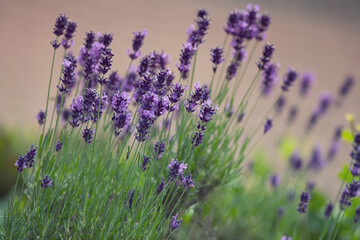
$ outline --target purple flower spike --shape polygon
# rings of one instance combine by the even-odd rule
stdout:
[[[92,31],[88,32],[86,32],[86,36],[85,40],[84,45],[87,50],[91,50],[90,49],[95,41],[96,40],[96,36],[94,32]]]
[[[237,119],[238,123],[241,123],[245,115],[245,112],[242,111],[242,112],[238,114]]]
[[[164,178],[163,178],[157,189],[157,194],[160,194],[163,190],[165,187],[166,183],[164,182]]]
[[[59,152],[62,148],[63,144],[59,139],[55,147],[56,152]]]
[[[95,133],[95,129],[92,129],[92,131],[90,127],[89,129],[86,125],[86,127],[83,131],[82,134],[85,141],[85,143],[90,143],[92,142],[93,134]]]
[[[199,117],[201,121],[205,122],[204,123],[208,122],[213,119],[212,116],[217,113],[215,112],[218,110],[217,106],[214,108],[211,100],[208,100],[201,105],[201,109],[199,113]]]
[[[34,149],[33,144],[30,147],[30,148],[24,156],[21,154],[14,165],[17,166],[17,170],[19,173],[23,171],[24,168],[30,168],[32,167],[34,162],[34,158],[37,152],[38,147],[37,145]]]
[[[313,150],[310,160],[308,163],[308,169],[318,170],[322,169],[325,164],[325,160],[322,155],[321,149],[319,144],[317,144]]]
[[[300,170],[302,167],[302,159],[298,151],[294,151],[290,157],[290,165],[292,169],[294,172]]]
[[[307,192],[302,192],[302,194],[300,196],[300,201],[298,205],[298,208],[297,209],[299,213],[306,213],[306,209],[309,201],[310,199],[310,194]]]
[[[148,167],[149,162],[150,164],[150,158],[149,157],[145,155],[142,162],[142,171],[145,171]]]
[[[274,44],[272,43],[273,44],[266,43],[263,49],[263,53],[261,57],[260,56],[260,61],[256,63],[259,69],[259,70],[263,70],[267,67],[265,66],[270,63],[272,56],[275,50]]]
[[[197,15],[197,19],[195,19],[196,23],[196,29],[192,24],[190,27],[187,32],[189,34],[187,43],[188,42],[192,44],[192,46],[197,46],[202,43],[204,42],[204,37],[207,33],[210,23],[210,19],[208,15],[208,11],[205,9],[199,9]]]
[[[73,103],[70,105],[70,109],[72,118],[72,121],[70,121],[70,125],[73,127],[76,127],[80,125],[80,124],[83,120],[83,116],[84,106],[83,107],[84,98],[81,96],[78,97],[73,99]]]
[[[288,71],[284,77],[284,81],[282,87],[281,87],[283,91],[289,91],[289,87],[291,87],[293,83],[294,83],[297,78],[298,74],[294,69],[295,68],[289,67]]]
[[[169,97],[169,101],[173,104],[178,103],[186,88],[186,84],[185,87],[182,87],[182,84],[178,83],[172,85],[172,88],[168,97]]]
[[[348,95],[351,89],[352,89],[355,82],[355,80],[353,76],[349,75],[347,76],[346,76],[345,80],[340,87],[338,91],[338,95],[341,97],[344,97]]]
[[[153,61],[150,55],[145,55],[140,61],[138,68],[138,70],[137,71],[139,76],[142,77],[149,72],[150,66],[152,65],[152,61]]]
[[[182,218],[178,219],[180,220],[177,219],[178,215],[177,213],[176,215],[172,217],[171,226],[172,231],[173,231],[178,228],[181,224],[180,224],[182,220]]]
[[[61,82],[62,82],[61,86],[57,86],[60,92],[63,93],[67,93],[71,91],[71,89],[70,89],[74,81],[75,74],[75,70],[77,66],[77,64],[76,60],[74,56],[68,55],[63,61],[62,65],[63,65],[62,71],[63,75],[62,79],[61,77]]]
[[[268,118],[265,123],[264,126],[264,134],[265,134],[272,128],[273,124],[273,123],[272,119],[270,119]]]
[[[191,60],[196,51],[196,47],[194,47],[191,43],[187,42],[188,43],[184,43],[183,46],[184,47],[181,51],[180,57],[179,59],[179,63],[176,64],[177,67],[180,72],[181,76],[182,79],[186,79],[188,76],[190,69]]]
[[[53,33],[57,36],[61,36],[63,33],[67,24],[68,18],[65,14],[60,14],[56,19],[55,25]]]
[[[339,200],[340,208],[342,210],[344,210],[346,207],[351,206],[352,203],[351,198],[349,194],[349,191],[346,187],[342,192],[342,193]]]
[[[183,177],[182,180],[183,183],[185,188],[187,189],[194,188],[195,181],[191,178],[191,173],[189,170],[188,175],[188,176]]]
[[[44,111],[40,110],[36,117],[39,124],[39,125],[43,125],[45,121],[46,113]]]
[[[46,188],[50,186],[52,186],[53,179],[50,178],[49,175],[46,175],[46,177],[40,180],[41,184],[41,187],[45,189]]]
[[[327,154],[327,159],[329,160],[333,160],[337,154],[337,153],[339,150],[340,145],[338,141],[333,141],[331,144]]]
[[[354,223],[357,223],[360,219],[360,206],[359,204],[355,210]]]
[[[269,95],[271,91],[277,80],[278,64],[272,63],[271,63],[267,65],[263,71],[263,79],[262,84],[263,82],[263,87],[262,94],[265,95]]]
[[[194,112],[197,108],[197,102],[191,99],[187,99],[186,103],[185,101],[184,104],[185,108],[189,113]]]
[[[130,97],[127,92],[126,94],[125,92],[120,93],[120,91],[117,91],[114,95],[112,99],[111,107],[115,113],[119,113],[123,112],[127,110],[130,103]]]
[[[232,79],[236,76],[239,65],[240,67],[240,62],[238,61],[232,61],[228,67],[227,66],[226,75],[226,80],[230,81]]]
[[[298,114],[298,107],[295,105],[294,105],[289,109],[288,120],[288,124],[292,124],[296,118]]]
[[[324,215],[326,218],[329,218],[331,214],[334,207],[334,204],[331,202],[329,202],[326,206],[325,208]]]
[[[210,59],[213,64],[213,72],[215,73],[217,71],[217,67],[220,63],[225,61],[225,58],[223,57],[224,49],[219,46],[218,46],[214,48],[211,48],[211,57]]]
[[[157,142],[156,143],[154,147],[155,156],[157,155],[156,159],[157,157],[157,159],[162,157],[161,156],[161,155],[164,151],[165,153],[165,142],[163,141],[159,142],[161,143]]]
[[[275,110],[277,114],[280,114],[284,108],[284,107],[286,103],[286,97],[285,99],[284,95],[281,95],[279,99],[278,99],[276,103],[276,107]]]
[[[352,198],[356,196],[357,196],[358,193],[360,189],[360,181],[358,180],[354,180],[353,178],[353,181],[346,185],[346,187],[348,191],[348,195]]]
[[[199,121],[197,127],[198,131],[196,132],[195,133],[192,139],[191,144],[193,144],[193,147],[197,147],[198,146],[203,142],[204,136],[204,132],[206,129],[206,125],[201,125]]]
[[[104,33],[101,37],[100,35],[99,42],[101,42],[105,47],[106,49],[111,43],[113,39],[113,35],[110,33]]]
[[[94,122],[97,122],[98,116],[100,120],[102,116],[102,115],[105,111],[108,104],[108,98],[106,94],[104,93],[101,97],[101,101],[100,101],[100,96],[99,96],[96,98],[94,106],[93,119]],[[100,104],[99,105],[99,100],[100,102]],[[99,106],[100,105],[100,109]]]
[[[183,173],[183,171],[187,168],[187,164],[185,164],[174,159],[172,159],[168,166],[169,169],[170,167],[170,171],[169,175],[174,179],[178,176]]]
[[[144,30],[137,32],[133,32],[134,36],[132,46],[132,52],[129,48],[128,50],[128,54],[131,59],[134,60],[141,56],[141,53],[140,49],[143,44],[144,39],[147,34],[147,30],[146,29],[142,29]]]
[[[272,187],[275,188],[279,186],[280,184],[280,177],[276,174],[274,174],[270,176],[269,181]]]
[[[331,103],[333,103],[333,99],[332,95],[328,92],[322,92],[320,96],[319,108],[318,109],[321,115],[327,114],[326,113]]]
[[[107,48],[103,51],[103,53],[100,60],[99,71],[101,73],[104,75],[109,71],[112,65],[112,58],[114,55],[111,51],[111,49]],[[98,82],[101,84],[103,84],[107,82],[101,81]],[[103,80],[102,78],[101,80]]]
[[[304,72],[300,80],[300,95],[303,97],[307,96],[310,89],[315,80],[315,74],[312,72]]]
[[[65,38],[69,40],[73,38],[73,34],[75,33],[77,27],[77,23],[72,21],[68,21],[67,24],[66,30],[65,35],[64,33]]]
[[[239,21],[241,16],[241,14],[236,8],[234,11],[230,12],[228,16],[226,25],[223,25],[223,27],[226,33],[229,34],[233,34],[235,33],[238,26]]]
[[[50,44],[54,47],[52,48],[57,49],[59,46],[60,48],[61,43],[59,43],[55,40],[51,41]]]

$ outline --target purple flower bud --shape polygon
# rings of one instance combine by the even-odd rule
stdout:
[[[338,95],[341,97],[343,97],[347,96],[350,90],[352,89],[355,82],[355,80],[353,76],[349,75],[347,76],[346,76],[345,80],[340,87],[338,91]]]
[[[339,141],[342,135],[343,126],[337,126],[334,133],[333,141]]]
[[[186,88],[186,84],[184,88],[183,89],[182,84],[178,83],[174,84],[173,83],[171,91],[169,95],[169,101],[174,104],[174,103],[178,103]]]
[[[294,151],[290,157],[290,165],[292,169],[294,172],[300,170],[302,167],[302,159],[298,151]]]
[[[138,70],[137,70],[140,77],[142,77],[146,74],[147,74],[149,70],[152,63],[152,59],[150,55],[145,55],[140,61],[138,68]]]
[[[277,101],[276,103],[276,107],[275,110],[277,114],[280,114],[284,108],[285,104],[286,104],[286,100],[284,96],[285,95],[281,95]]]
[[[68,17],[64,14],[60,14],[56,19],[55,25],[53,33],[57,36],[61,36],[63,33],[65,29],[68,19]]]
[[[245,111],[244,113],[243,111],[239,113],[237,117],[238,124],[239,123],[241,123],[245,115]]]
[[[327,159],[330,160],[334,159],[334,158],[339,150],[340,145],[338,141],[333,141],[330,146],[329,151],[328,149]]]
[[[160,194],[163,190],[164,189],[166,184],[165,185],[164,179],[165,178],[163,178],[157,189],[157,194]]]
[[[129,208],[130,210],[132,206],[135,193],[135,190],[132,188],[127,194],[127,198],[126,198]]]
[[[174,179],[182,173],[187,168],[187,164],[185,164],[174,159],[172,159],[168,166],[168,168],[170,168],[169,176],[170,176]]]
[[[262,95],[269,95],[271,91],[277,80],[278,65],[274,63],[271,63],[267,65],[263,71],[263,76],[262,74],[263,79],[262,83],[263,85]]]
[[[304,72],[300,80],[300,95],[303,97],[307,96],[310,88],[314,82],[315,80],[315,76],[313,72]]]
[[[86,32],[86,38],[83,40],[85,40],[84,45],[87,50],[89,50],[92,46],[96,39],[95,33],[92,31],[88,32]]]
[[[213,119],[212,117],[215,113],[216,115],[216,110],[218,110],[217,106],[214,108],[211,100],[208,100],[201,105],[201,109],[199,113],[199,117],[201,121],[205,122],[205,123]]]
[[[188,175],[188,176],[183,177],[181,181],[183,182],[184,186],[186,189],[193,188],[194,188],[194,184],[195,182],[191,177],[191,173],[189,170]]]
[[[188,76],[190,70],[190,66],[191,60],[196,51],[196,47],[194,47],[191,43],[187,42],[183,44],[183,48],[184,47],[181,51],[180,57],[179,59],[179,63],[176,64],[177,67],[180,72],[181,76],[182,79],[186,79]]]
[[[331,103],[333,103],[333,99],[332,95],[328,92],[322,92],[320,96],[319,103],[319,110],[320,114],[325,115]]]
[[[43,125],[45,121],[46,113],[44,111],[40,110],[36,117],[39,124],[39,125]]]
[[[117,91],[114,95],[112,99],[111,107],[115,113],[119,113],[123,112],[127,110],[130,103],[130,97],[127,92],[126,94],[125,92],[120,93],[120,91]]]
[[[63,61],[62,66],[63,64],[62,73],[63,77],[61,78],[61,82],[62,82],[61,86],[57,86],[60,92],[63,93],[67,93],[71,91],[70,86],[73,84],[75,75],[75,70],[77,66],[77,63],[75,57],[73,56],[68,55]]]
[[[172,231],[173,231],[178,228],[181,224],[180,224],[182,220],[182,218],[178,219],[177,220],[178,214],[174,215],[176,216],[172,216],[171,227]]]
[[[97,122],[98,118],[101,119],[102,115],[105,111],[108,104],[108,98],[106,94],[104,93],[101,97],[101,102],[100,99],[100,96],[98,96],[95,100],[93,116],[93,121],[96,122]],[[99,104],[99,100],[100,102]]]
[[[350,206],[351,206],[352,203],[351,198],[349,194],[349,191],[346,187],[342,192],[340,196],[339,202],[340,206],[340,209],[343,210],[347,207]]]
[[[41,184],[42,189],[43,188],[46,188],[50,186],[52,186],[53,179],[50,178],[49,175],[46,175],[46,177],[40,180]]]
[[[358,193],[360,189],[360,181],[358,180],[354,180],[353,178],[353,181],[347,184],[346,187],[348,190],[348,194],[351,198],[357,196]]]
[[[142,162],[142,171],[145,171],[148,167],[149,162],[150,164],[150,158],[149,157],[145,155]]]
[[[189,34],[187,43],[188,42],[192,44],[192,46],[196,46],[204,42],[204,40],[203,39],[206,34],[210,24],[210,17],[209,19],[207,10],[203,9],[200,9],[198,10],[197,19],[195,19],[197,25],[196,30],[192,25],[188,30],[188,34]]]
[[[62,148],[63,143],[59,140],[58,141],[55,147],[56,152],[59,152]]]
[[[161,155],[164,151],[165,153],[165,142],[163,141],[159,142],[161,143],[157,142],[156,143],[154,147],[155,156],[158,156],[155,158],[159,159],[157,158],[161,158]]]
[[[110,33],[105,33],[101,35],[99,39],[99,43],[100,41],[105,47],[106,48],[110,45],[113,39],[113,35]]]
[[[137,32],[133,32],[134,36],[132,46],[132,51],[128,50],[128,54],[131,59],[134,60],[141,56],[141,53],[139,49],[140,49],[143,44],[144,39],[147,34],[147,30],[146,29],[142,29],[144,30]]]
[[[272,127],[273,126],[273,122],[272,119],[270,119],[268,118],[265,123],[264,126],[264,134],[268,132]]]
[[[280,177],[276,174],[274,174],[270,176],[269,181],[273,188],[276,188],[279,184],[280,186]]]
[[[307,192],[302,192],[302,194],[300,196],[300,201],[298,205],[298,208],[297,209],[299,213],[306,213],[306,209],[310,198],[310,194]]]
[[[102,56],[101,56],[99,68],[99,72],[105,75],[110,69],[112,65],[112,58],[114,55],[111,51],[111,49],[107,48],[106,48],[103,52]],[[106,82],[101,81],[100,84],[104,84]]]
[[[256,63],[259,69],[259,70],[263,70],[267,67],[265,66],[270,63],[272,56],[275,50],[273,42],[272,44],[266,43],[263,49],[263,53],[261,57],[260,56],[260,61]]]
[[[85,141],[85,143],[91,143],[92,141],[93,135],[95,132],[95,128],[91,130],[92,129],[87,127],[87,125],[83,131],[82,130],[82,135]]]
[[[324,215],[326,218],[329,218],[331,214],[334,207],[334,204],[331,202],[329,202],[326,206],[325,208]]]
[[[75,33],[77,27],[77,23],[72,21],[68,21],[67,24],[66,30],[65,35],[64,33],[65,38],[69,40],[73,38],[73,34]]]
[[[220,63],[225,61],[225,58],[223,56],[224,50],[225,49],[218,46],[214,48],[211,48],[211,56],[210,60],[212,61],[213,65],[213,72],[215,73],[217,69],[217,67]]]
[[[319,144],[317,144],[313,150],[313,151],[307,166],[309,170],[310,169],[314,170],[318,170],[322,169],[325,164],[325,160],[322,155],[321,149]]]
[[[223,27],[226,33],[229,34],[233,34],[235,33],[241,16],[240,12],[236,9],[235,10],[229,13],[227,20],[226,26],[224,25]]]
[[[14,165],[17,166],[17,170],[19,173],[23,171],[24,168],[30,168],[32,167],[34,162],[34,158],[37,152],[38,147],[37,145],[34,149],[33,144],[30,147],[30,148],[24,156],[21,154]]]
[[[54,47],[52,48],[57,49],[61,44],[62,43],[58,43],[57,40],[54,40],[49,43]]]
[[[355,210],[354,221],[354,223],[357,223],[360,219],[360,206],[359,204]]]
[[[295,68],[289,67],[288,71],[284,77],[284,81],[282,87],[281,87],[283,91],[289,91],[289,87],[291,87],[293,83],[294,83],[297,78],[298,74],[294,69]]]
[[[240,64],[238,61],[232,61],[228,67],[227,66],[226,75],[226,80],[230,81],[232,79],[236,76],[237,71]]]
[[[72,121],[70,121],[70,125],[73,127],[75,127],[79,126],[83,119],[83,112],[84,108],[83,104],[84,100],[82,96],[80,96],[78,97],[73,99],[73,103],[70,105],[70,109],[72,118]]]
[[[192,139],[191,144],[193,144],[193,147],[197,147],[198,146],[203,142],[204,136],[204,132],[206,129],[206,125],[201,125],[199,121],[197,127],[198,131],[196,132],[195,133]]]

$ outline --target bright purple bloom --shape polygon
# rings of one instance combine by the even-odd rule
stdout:
[[[217,67],[220,63],[225,61],[225,58],[223,57],[224,49],[219,46],[218,46],[214,48],[211,48],[211,56],[210,60],[212,61],[213,65],[213,72],[215,73],[217,69]]]
[[[130,96],[125,92],[120,93],[120,91],[117,91],[112,98],[112,101],[111,106],[113,110],[115,113],[119,113],[123,112],[127,110],[130,103]]]
[[[216,107],[214,108],[211,100],[208,100],[202,104],[201,107],[199,114],[199,119],[205,123],[213,119],[212,116],[217,113],[215,111],[219,109]]]
[[[307,96],[310,88],[311,87],[315,80],[315,76],[313,72],[305,72],[302,75],[301,79],[300,77],[300,95],[303,97]]]
[[[40,110],[36,117],[39,124],[40,125],[44,124],[45,120],[46,114],[44,111]]]
[[[170,176],[174,179],[178,176],[183,173],[183,171],[187,168],[187,164],[185,164],[174,159],[172,159],[168,166],[169,169],[170,167],[170,171],[169,176]]]
[[[194,46],[197,46],[205,41],[203,39],[207,33],[210,23],[210,18],[209,18],[207,10],[203,9],[199,9],[197,15],[197,19],[195,19],[197,25],[196,30],[193,25],[191,25],[187,32],[189,34],[187,42],[191,43],[193,47]]]
[[[279,184],[280,186],[280,180],[281,182],[279,175],[275,174],[274,174],[270,176],[269,181],[273,188],[276,188]]]
[[[265,123],[264,126],[264,135],[266,133],[272,128],[273,124],[273,123],[272,119],[268,118]]]
[[[186,103],[185,101],[184,104],[185,108],[189,113],[194,112],[197,108],[197,102],[192,99],[187,99]]]
[[[331,202],[329,202],[326,206],[325,208],[324,215],[326,218],[329,218],[331,214],[334,207],[334,204]]]
[[[307,169],[320,170],[325,164],[325,160],[322,155],[321,149],[319,144],[317,144],[313,150],[313,151],[307,166],[309,168]]]
[[[300,201],[298,205],[298,208],[297,209],[299,213],[306,213],[306,209],[310,198],[310,194],[307,192],[302,192],[300,196]]]
[[[164,96],[166,92],[165,85],[166,87],[168,77],[172,74],[171,73],[169,68],[166,68],[168,69],[161,70],[156,74],[154,79],[153,82],[153,92],[161,96]]]
[[[80,125],[80,124],[83,120],[83,116],[84,106],[83,107],[84,98],[81,96],[78,97],[73,99],[73,103],[71,105],[70,103],[70,108],[72,119],[73,120],[69,122],[72,127],[76,127]]]
[[[298,151],[294,151],[290,157],[290,165],[293,171],[297,171],[301,169],[302,167],[302,162],[303,162],[301,157]]]
[[[53,33],[57,36],[61,36],[63,33],[67,24],[68,18],[65,14],[60,14],[56,19],[55,25]]]
[[[85,37],[84,41],[85,39],[84,46],[87,50],[91,50],[90,49],[95,41],[96,40],[96,36],[94,32],[92,31],[88,32],[86,32],[86,39]]]
[[[164,182],[164,178],[163,178],[157,189],[157,194],[160,194],[163,190],[165,187],[166,183]]]
[[[91,143],[92,141],[93,135],[95,132],[95,128],[91,130],[91,128],[89,128],[86,126],[82,133],[82,135],[85,141],[85,143]]]
[[[110,33],[106,33],[102,34],[99,38],[99,42],[101,42],[105,47],[106,48],[110,45],[113,39],[113,35]]]
[[[180,57],[179,59],[179,63],[176,64],[177,67],[180,72],[181,76],[182,79],[186,79],[188,76],[190,69],[191,60],[196,51],[196,47],[194,47],[191,43],[187,42],[183,44],[183,48],[184,47],[181,51]]]
[[[24,168],[30,168],[32,167],[34,162],[34,158],[37,152],[38,147],[37,145],[34,149],[33,144],[30,147],[30,148],[24,156],[21,154],[14,165],[17,166],[17,170],[19,173],[23,171]]]
[[[49,175],[46,175],[46,177],[40,180],[41,184],[42,189],[43,188],[46,188],[50,186],[52,186],[53,179],[50,178]]]
[[[141,56],[141,52],[140,49],[143,44],[144,39],[147,34],[147,30],[146,29],[142,29],[144,30],[137,32],[133,32],[134,36],[132,46],[132,52],[129,47],[128,52],[128,54],[131,59],[134,60]]]
[[[295,68],[289,67],[288,71],[284,77],[284,81],[282,87],[281,87],[283,91],[289,91],[289,87],[291,87],[293,83],[294,83],[298,76],[298,73],[293,69]]]
[[[174,104],[174,103],[178,103],[186,88],[186,84],[184,88],[183,89],[182,84],[178,83],[174,84],[173,83],[171,91],[169,95],[169,101]]]
[[[63,93],[67,93],[71,91],[70,86],[73,84],[75,75],[75,70],[77,66],[77,64],[76,60],[74,56],[68,55],[63,61],[62,66],[63,64],[62,73],[63,77],[61,79],[62,84],[57,86],[60,92]]]
[[[157,158],[161,158],[161,155],[164,151],[165,153],[165,142],[163,141],[159,142],[161,143],[157,142],[156,143],[154,147],[155,156],[158,156],[155,158],[159,159]]]
[[[194,184],[195,182],[191,177],[191,173],[189,170],[188,175],[189,176],[182,177],[182,180],[181,181],[183,182],[184,186],[186,189],[193,188],[194,188]]]
[[[59,152],[62,148],[63,144],[59,139],[58,142],[56,144],[55,148],[56,152]]]
[[[275,50],[274,45],[273,43],[269,44],[270,43],[266,44],[265,45],[263,49],[263,53],[261,57],[260,56],[260,61],[256,63],[260,71],[261,70],[265,70],[266,66],[270,63],[272,56]]]
[[[180,224],[182,220],[182,218],[178,219],[180,220],[177,219],[178,215],[177,213],[176,215],[172,217],[171,226],[172,231],[173,231],[178,228],[181,224]]]
[[[343,97],[347,96],[350,90],[352,89],[355,82],[355,80],[353,76],[349,75],[347,76],[346,76],[345,80],[340,87],[338,91],[338,95],[341,97]]]
[[[151,65],[152,65],[152,59],[150,55],[145,55],[140,61],[138,68],[138,70],[137,71],[139,76],[142,77],[147,73],[148,73],[149,70]]]

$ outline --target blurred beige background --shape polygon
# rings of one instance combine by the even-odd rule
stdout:
[[[129,62],[126,51],[131,45],[132,31],[147,28],[149,34],[141,51],[146,54],[152,50],[163,50],[171,54],[172,60],[170,68],[177,73],[175,66],[182,44],[186,39],[186,30],[193,21],[197,8],[204,7],[209,10],[212,22],[205,44],[200,46],[195,81],[208,82],[211,77],[211,64],[209,60],[209,52],[211,47],[222,44],[225,35],[221,25],[225,23],[228,12],[236,7],[240,9],[245,8],[248,2],[231,0],[215,1],[154,0],[130,1],[104,1],[86,0],[78,1],[0,0],[0,112],[0,124],[31,126],[37,126],[35,117],[40,108],[44,110],[52,53],[52,48],[49,43],[55,37],[52,33],[55,18],[61,13],[65,13],[79,24],[75,37],[75,45],[72,49],[76,55],[83,41],[85,30],[92,30],[113,33],[115,38],[111,46],[115,54],[113,67],[123,74]],[[320,1],[302,0],[282,1],[278,0],[270,1],[253,1],[261,6],[261,11],[271,13],[272,23],[268,33],[268,41],[274,42],[276,47],[275,59],[281,63],[281,75],[286,71],[287,66],[291,65],[300,71],[313,70],[318,78],[309,98],[299,103],[306,112],[296,124],[293,133],[297,135],[301,133],[306,120],[317,101],[319,92],[324,88],[335,93],[345,74],[352,73],[358,81],[360,77],[360,14],[360,1],[354,0],[350,1],[334,0]],[[323,134],[318,134],[316,139],[324,142],[324,147],[328,148],[328,139],[332,134],[334,125],[338,123],[346,124],[343,119],[344,113],[351,112],[360,120],[360,80],[355,87],[340,110],[330,112],[328,118],[321,122]],[[337,160],[329,170],[323,171],[323,175],[334,177],[342,162],[348,161],[347,157],[351,146],[345,143],[342,147],[342,158]],[[255,64],[250,64],[251,68],[246,76],[248,82],[255,73]],[[258,113],[265,111],[269,105],[262,101]],[[54,76],[59,74],[60,58],[57,58]],[[252,61],[255,62],[260,54],[262,46],[259,46]],[[297,101],[297,92],[292,94],[293,101]],[[54,83],[52,94],[56,91]],[[277,128],[281,128],[278,123]]]

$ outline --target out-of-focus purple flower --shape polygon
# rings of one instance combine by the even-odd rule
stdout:
[[[83,112],[84,108],[83,104],[84,98],[81,96],[78,97],[73,99],[73,102],[74,103],[70,104],[70,108],[72,119],[72,121],[70,121],[70,125],[73,127],[75,127],[79,126],[83,119]]]
[[[212,61],[213,65],[213,72],[215,73],[217,69],[217,67],[220,63],[225,61],[225,58],[223,57],[224,49],[219,46],[218,46],[214,48],[211,48],[210,60]]]
[[[234,111],[234,108],[230,102],[228,102],[225,107],[224,112],[226,117],[229,118],[233,115]]]
[[[345,188],[342,192],[340,196],[339,202],[340,206],[340,209],[343,210],[347,207],[350,206],[351,206],[352,203],[351,198],[349,194],[349,192],[347,188]]]
[[[93,135],[95,132],[95,127],[94,129],[88,128],[88,127],[87,125],[83,131],[82,130],[82,135],[85,141],[85,143],[91,143],[92,141]]]
[[[338,91],[338,95],[341,97],[345,97],[350,93],[348,92],[352,89],[355,82],[355,80],[353,76],[350,75],[346,76],[346,77],[344,81],[340,87]]]
[[[353,178],[353,181],[347,184],[346,187],[348,190],[348,195],[352,198],[356,196],[360,189],[360,181],[358,180],[354,180]]]
[[[312,72],[304,72],[301,77],[300,80],[300,95],[303,97],[307,96],[310,89],[315,80],[315,74]]]
[[[288,124],[292,124],[296,118],[298,114],[298,107],[295,105],[294,105],[290,108],[288,116]]]
[[[30,148],[24,156],[21,154],[14,165],[17,166],[17,170],[19,173],[23,171],[24,168],[30,168],[32,167],[34,162],[34,158],[37,152],[38,147],[37,145],[34,149],[33,144],[30,147]]]
[[[62,35],[64,31],[68,21],[68,17],[64,14],[61,14],[56,18],[55,25],[53,32],[56,36],[60,36]]]
[[[237,117],[238,124],[239,123],[241,123],[245,115],[245,112],[243,111],[239,113]]]
[[[334,133],[333,141],[339,141],[342,135],[343,127],[344,126],[337,126]]]
[[[125,127],[129,125],[131,119],[131,115],[130,111],[123,111],[125,112],[115,113],[114,114],[112,118],[113,123],[114,121],[114,132],[117,137]]]
[[[149,162],[150,164],[150,158],[147,156],[145,154],[142,162],[142,171],[145,171],[148,167]]]
[[[194,46],[197,46],[205,41],[203,39],[207,33],[210,23],[210,19],[208,15],[208,11],[204,9],[198,9],[197,19],[195,19],[197,27],[196,28],[191,25],[187,32],[189,34],[187,42],[191,43],[193,47]]]
[[[320,114],[325,115],[331,103],[333,103],[333,99],[332,95],[328,92],[322,92],[320,96],[319,103],[319,110]]]
[[[193,147],[197,147],[198,146],[203,142],[204,136],[204,132],[206,129],[206,125],[201,125],[199,121],[197,127],[198,131],[196,132],[195,133],[192,139],[191,144],[193,144]]]
[[[174,159],[172,159],[167,167],[170,168],[169,176],[170,176],[174,179],[178,176],[183,173],[183,171],[187,168],[187,164],[185,164]]]
[[[278,218],[281,218],[284,214],[285,211],[283,207],[279,207],[277,211],[277,214]]]
[[[297,171],[301,169],[302,167],[302,162],[303,162],[301,157],[299,151],[294,151],[290,157],[290,165],[293,171]]]
[[[165,187],[166,183],[164,182],[164,178],[163,178],[157,189],[157,194],[160,194],[163,190]]]
[[[284,95],[281,95],[276,102],[276,106],[275,110],[277,114],[280,114],[284,108],[284,107],[286,103],[286,99]]]
[[[68,55],[63,61],[62,66],[63,64],[62,73],[63,77],[61,79],[62,84],[57,86],[60,92],[63,93],[67,93],[71,91],[70,86],[73,84],[75,75],[75,70],[77,66],[77,64],[76,60],[74,56]]]
[[[162,69],[166,69],[168,64],[170,63],[170,57],[167,53],[163,52],[152,51],[150,54],[151,62],[150,67],[149,65],[150,70],[149,70],[152,75],[153,75],[158,71]],[[168,80],[169,80],[173,81],[169,78]]]
[[[260,31],[261,33],[266,31],[270,25],[271,21],[271,17],[270,16],[266,14],[263,14],[259,17],[258,26],[259,33]]]
[[[223,25],[223,27],[226,33],[229,34],[233,34],[235,33],[238,26],[239,21],[241,16],[241,13],[237,10],[239,9],[235,9],[235,10],[230,12],[228,16],[226,25]]]
[[[282,87],[281,87],[283,91],[289,91],[289,89],[296,80],[298,76],[298,74],[293,67],[289,67],[288,70],[288,71],[284,77],[284,81]]]
[[[42,189],[43,188],[46,188],[50,186],[52,186],[53,179],[50,178],[49,175],[46,175],[46,177],[40,180],[41,184]]]
[[[245,47],[244,46],[240,47],[242,48],[236,49],[233,51],[233,55],[234,61],[238,62],[239,63],[240,63],[246,60],[247,56],[247,52]]]
[[[235,77],[239,66],[240,66],[240,62],[238,61],[232,61],[228,67],[227,66],[226,75],[226,80],[230,81],[232,79]]]
[[[101,96],[101,100],[100,100],[100,96],[97,97],[95,101],[94,107],[93,120],[95,122],[97,122],[98,118],[101,119],[102,115],[105,111],[107,107],[108,103],[108,98],[106,94],[105,93]],[[98,102],[100,101],[100,103]]]
[[[126,92],[131,92],[134,88],[138,79],[138,74],[137,74],[135,69],[131,67],[128,73],[125,77],[123,81],[124,81],[121,91],[122,90]]]
[[[268,43],[264,45],[262,56],[260,57],[260,61],[256,63],[260,71],[261,70],[265,70],[266,66],[270,63],[272,56],[275,50],[274,44],[272,43]]]
[[[180,57],[179,59],[179,63],[176,64],[177,67],[180,72],[181,76],[182,79],[186,79],[188,76],[190,69],[191,60],[196,51],[196,47],[194,47],[191,43],[187,42],[183,44],[183,48],[184,47],[181,51]]]
[[[327,158],[329,160],[333,160],[339,150],[340,145],[338,141],[332,141],[332,142],[328,151]]]
[[[292,240],[292,237],[290,236],[283,236],[282,235],[281,240]]]
[[[207,122],[213,119],[212,116],[215,114],[218,109],[217,107],[214,108],[211,100],[208,100],[202,104],[201,107],[199,114],[199,116],[200,120],[206,123]]]
[[[161,154],[165,151],[165,141],[161,141],[160,143],[158,142],[157,141],[154,147],[154,152],[157,159],[160,158],[161,158]]]
[[[315,186],[315,182],[310,180],[307,182],[307,191],[311,192],[313,190]]]
[[[272,119],[268,118],[264,124],[264,134],[265,134],[272,128],[273,124],[273,123]]]
[[[265,68],[263,71],[263,75],[262,76],[263,78],[262,83],[263,87],[262,94],[265,95],[269,95],[271,91],[277,80],[278,65],[274,63],[269,63]]]
[[[43,125],[45,121],[46,113],[44,111],[40,110],[36,117],[39,124],[39,125]]]
[[[310,194],[307,192],[302,192],[300,196],[300,201],[298,205],[297,211],[300,213],[306,213],[306,209],[309,201],[310,199]]]
[[[182,220],[182,218],[178,219],[177,220],[178,214],[174,215],[176,216],[172,216],[171,227],[172,231],[173,231],[178,228],[181,224],[180,224]]]
[[[59,139],[58,142],[56,144],[55,148],[56,152],[59,152],[62,148],[63,144]]]
[[[307,124],[307,131],[309,131],[314,127],[318,120],[321,115],[321,114],[318,109],[319,108],[315,108],[310,116],[310,117]]]
[[[325,208],[324,215],[326,218],[329,218],[331,214],[334,207],[334,204],[331,202],[329,202],[326,206]]]
[[[150,55],[145,55],[140,61],[138,68],[138,70],[137,71],[139,76],[142,77],[146,74],[147,74],[149,70],[152,63],[152,59]]]
[[[281,182],[279,175],[275,174],[274,174],[270,176],[269,181],[273,188],[276,188],[279,184],[280,186],[280,180]]]
[[[325,160],[323,156],[322,157],[322,152],[319,144],[316,144],[316,145],[313,150],[311,156],[307,166],[309,168],[307,169],[318,170],[322,169],[325,164]]]
[[[113,39],[113,35],[110,33],[103,33],[99,38],[99,42],[103,43],[106,49],[111,43]]]
[[[193,188],[194,188],[194,184],[195,182],[191,177],[191,173],[192,172],[188,171],[188,176],[182,177],[182,180],[181,181],[183,182],[184,186],[186,189]]]
[[[145,37],[148,33],[146,29],[142,29],[144,30],[137,32],[133,32],[134,36],[132,46],[132,52],[129,47],[127,54],[128,52],[129,57],[133,60],[134,60],[141,56],[141,52],[140,49],[143,44],[144,39]]]
[[[130,210],[131,208],[133,203],[135,192],[136,191],[132,188],[127,194],[127,203],[129,207]]]
[[[355,210],[354,221],[356,224],[360,219],[360,206],[359,204]]]
[[[57,40],[54,40],[50,42],[50,43],[54,49],[58,49],[56,48],[60,47],[61,43],[60,42],[59,44]]]

